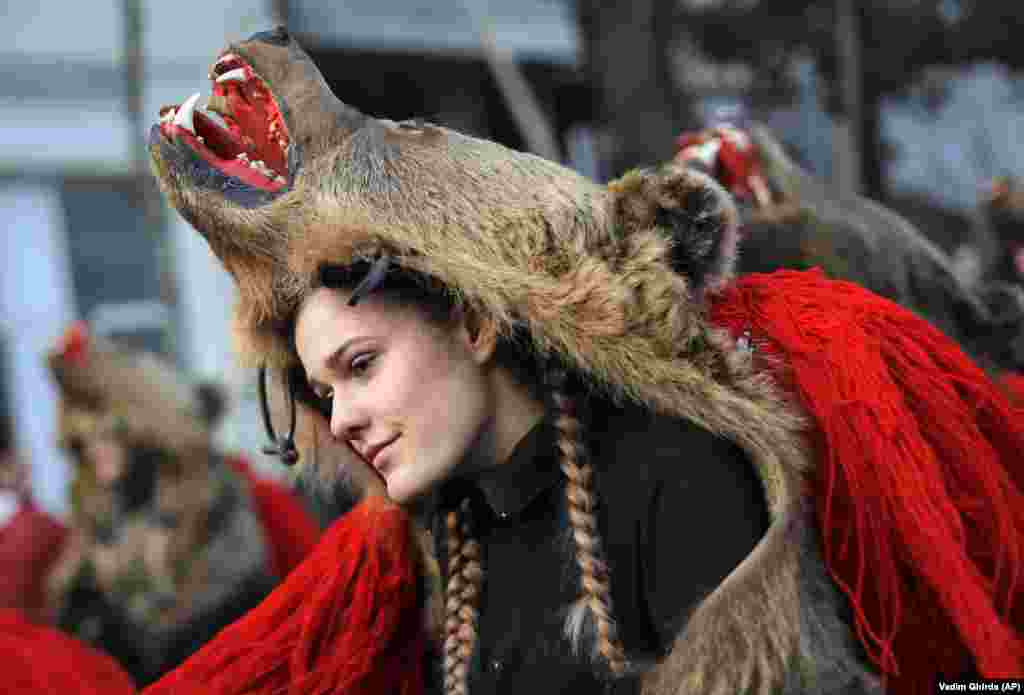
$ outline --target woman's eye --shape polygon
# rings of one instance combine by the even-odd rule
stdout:
[[[365,353],[354,357],[350,364],[350,370],[353,375],[360,376],[365,375],[376,356],[372,353]]]

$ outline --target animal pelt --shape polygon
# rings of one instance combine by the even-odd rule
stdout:
[[[219,461],[207,463],[183,476],[161,475],[153,497],[139,508],[107,518],[102,538],[86,519],[77,519],[82,542],[62,557],[64,580],[52,575],[52,589],[61,607],[63,627],[123,658],[135,678],[143,683],[181,662],[184,656],[265,596],[279,579],[268,570],[270,549],[254,508],[248,484]]]
[[[841,693],[883,694],[879,678],[866,665],[861,651],[848,627],[849,618],[824,565],[812,509],[799,500],[793,500],[782,513],[756,548],[706,600],[695,609],[669,655],[644,677],[643,695],[723,695],[737,693],[769,693],[835,695]]]
[[[992,280],[1019,284],[1024,282],[1024,200],[1024,181],[1014,177],[999,177],[991,182],[981,201],[981,218],[977,238],[982,265],[981,273]]]
[[[130,350],[101,336],[91,335],[85,322],[76,322],[69,326],[55,348],[48,352],[46,360],[59,391],[59,437],[63,446],[74,446],[83,437],[101,433],[112,434],[134,446],[159,449],[186,457],[203,458],[210,455],[212,432],[224,410],[224,396],[215,385],[189,382],[160,357],[150,353]]]

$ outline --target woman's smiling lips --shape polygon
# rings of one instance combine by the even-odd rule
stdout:
[[[367,463],[379,471],[383,473],[380,457],[381,452],[392,443],[398,439],[400,435],[396,435],[392,438],[380,443],[372,445],[365,450],[363,456]]]

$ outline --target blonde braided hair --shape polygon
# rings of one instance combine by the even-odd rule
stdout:
[[[613,614],[610,590],[610,574],[602,556],[600,537],[595,513],[596,497],[593,488],[593,469],[585,460],[587,451],[584,436],[584,426],[576,413],[576,401],[566,392],[567,374],[562,368],[549,371],[550,394],[554,424],[558,434],[557,446],[560,454],[561,469],[566,478],[566,491],[568,519],[576,551],[576,560],[580,571],[581,595],[570,609],[565,626],[565,633],[575,651],[580,652],[586,626],[591,624],[596,632],[592,657],[603,657],[612,673],[618,675],[624,673],[627,665],[624,650],[618,639],[617,628]]]
[[[444,688],[447,695],[468,695],[469,664],[475,645],[477,612],[483,577],[479,544],[472,536],[472,518],[468,500],[464,500],[458,510],[449,511],[446,516],[447,581],[445,591]]]
[[[566,390],[567,375],[563,369],[549,371],[550,417],[558,434],[557,444],[562,472],[565,476],[568,518],[580,573],[581,595],[569,610],[564,632],[575,652],[579,653],[588,626],[593,626],[594,642],[592,657],[604,659],[612,674],[621,675],[628,668],[624,650],[619,641],[612,609],[609,572],[603,559],[595,512],[596,496],[593,490],[593,469],[585,462],[586,452],[583,424],[576,414],[576,403]],[[483,577],[479,543],[473,539],[472,517],[468,500],[463,500],[458,510],[449,511],[446,516],[447,583],[445,589],[444,685],[447,695],[468,695],[468,673],[477,635],[476,622]]]

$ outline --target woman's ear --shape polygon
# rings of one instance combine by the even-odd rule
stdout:
[[[477,363],[482,365],[488,362],[494,356],[498,339],[498,330],[496,322],[488,317],[469,307],[463,306],[456,309],[455,318],[457,322],[458,335],[463,341]]]

